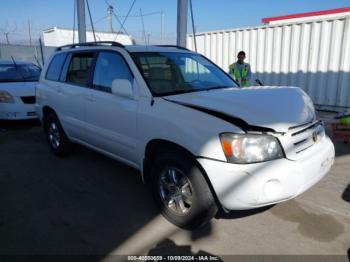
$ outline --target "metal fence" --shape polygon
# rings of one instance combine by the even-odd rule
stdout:
[[[0,44],[0,59],[6,60],[10,60],[13,58],[12,57],[16,60],[34,62],[32,63],[38,64],[42,66],[44,61],[48,58],[55,49],[56,48],[42,46],[42,50],[40,46],[41,45],[28,46],[30,45],[20,45],[4,44]]]
[[[338,110],[350,107],[350,16],[346,16],[331,19],[276,25],[269,25],[249,28],[235,29],[198,33],[196,37],[198,52],[202,53],[216,63],[227,72],[228,66],[236,60],[236,54],[243,49],[247,54],[247,60],[251,65],[254,79],[258,78],[266,85],[275,85],[298,86],[302,88],[310,95],[317,107],[325,109]],[[187,40],[187,48],[194,50],[193,35],[188,35]]]

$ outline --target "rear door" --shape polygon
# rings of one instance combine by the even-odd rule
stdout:
[[[52,58],[45,75],[44,81],[40,82],[39,83],[38,89],[45,89],[45,96],[42,98],[46,100],[43,105],[43,106],[47,104],[54,109],[64,127],[66,123],[64,121],[66,117],[65,106],[65,98],[62,93],[62,88],[61,90],[63,84],[60,80],[62,69],[67,57],[67,53],[58,53]]]
[[[138,101],[134,98],[128,98],[112,94],[111,90],[113,80],[118,79],[127,79],[135,86],[133,75],[127,63],[122,55],[115,51],[101,51],[97,56],[92,83],[92,89],[89,90],[89,95],[86,99],[86,115],[89,132],[89,141],[95,146],[107,152],[118,156],[124,160],[135,163],[138,161],[136,151],[136,117],[138,105]]]
[[[82,51],[80,52],[72,52],[66,60],[60,80],[64,83],[61,87],[61,92],[65,100],[64,103],[64,121],[67,126],[67,133],[72,137],[86,142],[86,103],[88,96],[92,72],[92,66],[96,53],[92,51]]]

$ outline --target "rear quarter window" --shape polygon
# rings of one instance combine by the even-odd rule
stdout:
[[[65,53],[61,53],[63,54],[58,54],[53,57],[47,71],[46,75],[46,79],[49,80],[53,81],[57,81],[59,80],[63,65],[65,61],[67,54]]]

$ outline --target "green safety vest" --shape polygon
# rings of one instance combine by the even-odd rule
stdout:
[[[349,125],[350,127],[350,116],[348,116],[340,118],[340,123],[345,125]]]
[[[230,74],[233,75],[234,79],[239,83],[241,87],[245,87],[250,86],[249,82],[248,80],[242,81],[242,78],[246,78],[248,74],[249,68],[249,64],[245,63],[244,64],[242,71],[242,75],[238,68],[237,63],[234,63],[229,66],[229,68]]]

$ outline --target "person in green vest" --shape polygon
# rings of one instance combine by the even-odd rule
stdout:
[[[244,62],[246,55],[244,51],[240,51],[237,56],[237,62],[234,63],[229,66],[229,74],[237,81],[240,86],[241,87],[245,87],[250,86],[250,81],[252,73],[251,74],[251,69],[249,64]]]

